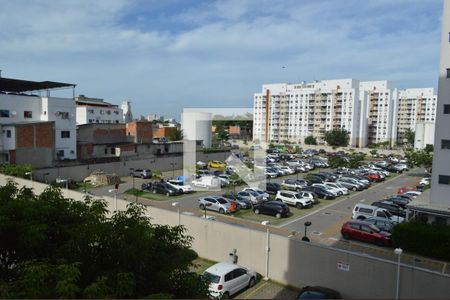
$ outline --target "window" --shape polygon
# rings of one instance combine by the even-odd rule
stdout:
[[[447,68],[446,71],[446,78],[450,78],[450,69]]]
[[[32,118],[32,111],[24,111],[24,118]]]
[[[10,111],[8,110],[0,110],[0,118],[9,118],[10,116]]]
[[[6,130],[6,136],[7,138],[11,138],[11,130]]]
[[[450,149],[450,140],[441,140],[441,149]]]
[[[444,184],[449,185],[450,183],[450,176],[444,175],[439,175],[438,183],[440,184]]]
[[[70,138],[70,131],[61,131],[61,138]]]
[[[69,113],[67,112],[60,112],[61,119],[69,119]]]
[[[450,104],[444,104],[444,114],[450,114]]]
[[[56,153],[56,154],[58,158],[63,157],[64,157],[64,150],[58,150]]]
[[[111,154],[115,155],[115,154],[116,150],[115,152],[116,148],[111,148],[110,151]]]
[[[104,152],[105,155],[108,154],[108,149],[106,148],[105,147]]]
[[[233,271],[232,271],[228,273],[224,276],[224,281],[226,282],[232,280],[233,278]]]
[[[350,227],[355,230],[360,230],[360,225],[355,223],[350,223]]]

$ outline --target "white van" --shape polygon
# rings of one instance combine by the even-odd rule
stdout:
[[[363,204],[359,203],[360,204],[356,204],[352,212],[352,219],[363,220],[370,217],[379,217],[387,219],[392,222],[395,223],[400,223],[404,221],[404,218],[396,216],[393,216],[390,212],[385,209],[370,205]]]
[[[207,188],[220,188],[221,184],[221,183],[220,179],[215,176],[202,176],[201,178],[195,179],[191,182],[191,185],[195,187]]]

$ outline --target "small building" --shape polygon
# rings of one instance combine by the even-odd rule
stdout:
[[[116,105],[106,102],[102,99],[98,98],[91,98],[82,95],[75,97],[76,109],[76,124],[80,125],[92,123],[123,123],[123,110]]]
[[[427,145],[434,145],[435,126],[435,122],[417,122],[415,128],[415,135],[414,148],[420,150],[420,149],[424,149]]]

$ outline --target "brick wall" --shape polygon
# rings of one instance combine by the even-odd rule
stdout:
[[[130,122],[126,124],[126,132],[127,136],[129,136],[134,137],[134,141],[137,143],[148,143],[152,142],[153,137],[152,128],[152,123],[150,122]]]
[[[156,138],[167,137],[171,135],[173,133],[177,131],[177,128],[175,127],[160,127],[162,128],[157,128],[154,133],[153,137]]]
[[[16,125],[16,148],[54,148],[54,122],[45,122],[43,123],[36,123],[24,124]]]

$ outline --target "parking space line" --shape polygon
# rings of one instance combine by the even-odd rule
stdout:
[[[247,299],[258,291],[263,287],[268,284],[268,281],[265,281],[265,282],[260,285],[260,286],[256,288],[244,297],[244,299]]]

